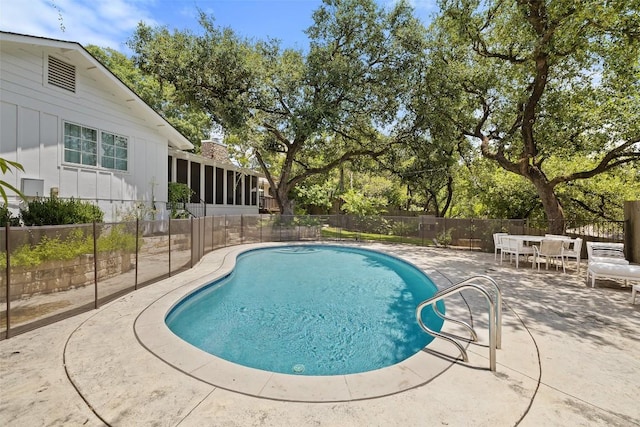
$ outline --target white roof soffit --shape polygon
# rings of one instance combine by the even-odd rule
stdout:
[[[42,46],[59,50],[60,54],[67,56],[74,51],[79,55],[73,55],[73,59],[79,62],[77,65],[89,70],[95,70],[100,73],[100,77],[112,85],[114,94],[126,102],[134,102],[136,108],[144,117],[150,125],[155,127],[159,134],[167,138],[169,146],[184,150],[189,150],[194,148],[192,143],[144,101],[133,91],[95,58],[79,43],[14,33],[0,31],[0,41]],[[84,65],[78,61],[84,61]]]

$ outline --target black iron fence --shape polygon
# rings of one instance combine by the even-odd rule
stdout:
[[[6,338],[96,308],[120,296],[191,268],[207,253],[222,247],[248,243],[292,241],[336,241],[355,240],[451,247],[459,249],[493,252],[493,233],[503,231],[513,234],[545,234],[548,228],[521,220],[450,219],[425,216],[413,217],[363,217],[339,215],[315,216],[241,215],[191,218],[187,219],[36,227],[7,227],[0,230],[0,290],[0,338]],[[566,229],[569,235],[591,241],[624,241],[624,222],[604,222],[570,226]]]

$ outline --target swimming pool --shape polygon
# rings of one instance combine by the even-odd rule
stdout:
[[[426,346],[433,339],[421,330],[415,319],[415,308],[422,301],[436,292],[436,287],[428,277],[413,265],[389,255],[359,248],[318,245],[298,245],[256,249],[240,254],[232,273],[201,288],[187,296],[172,308],[164,320],[174,333],[193,345],[222,359],[248,367],[279,373],[314,376],[354,374],[394,365],[412,356]],[[434,330],[440,330],[443,321],[429,310],[423,310],[423,320]]]

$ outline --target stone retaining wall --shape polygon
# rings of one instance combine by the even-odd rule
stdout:
[[[48,261],[36,266],[11,268],[10,289],[11,300],[30,297],[36,295],[64,291],[94,284],[94,254],[86,254],[71,260]],[[114,252],[98,254],[98,281],[103,280],[123,274],[135,268],[135,253],[126,253]],[[144,237],[139,252],[139,257],[150,256],[168,252],[169,244],[169,237],[165,235],[158,236]],[[173,251],[179,251],[190,250],[190,240],[189,235],[171,235],[171,247]],[[4,273],[0,277],[0,289],[6,289],[6,277]],[[2,291],[0,295],[0,302],[6,302],[6,292]]]
[[[12,299],[24,298],[36,295],[62,291],[94,284],[94,254],[86,254],[71,260],[64,260],[48,261],[36,266],[24,267],[11,267],[10,294]],[[109,254],[99,254],[97,264],[99,280],[113,277],[131,270],[135,265],[135,254],[125,253],[111,253]],[[6,288],[6,277],[2,276],[0,282],[2,288]],[[6,302],[6,295],[2,294],[0,298],[2,302]]]

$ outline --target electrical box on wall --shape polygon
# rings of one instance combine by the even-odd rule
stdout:
[[[22,178],[21,181],[21,191],[25,197],[44,197],[44,180],[40,179]]]

